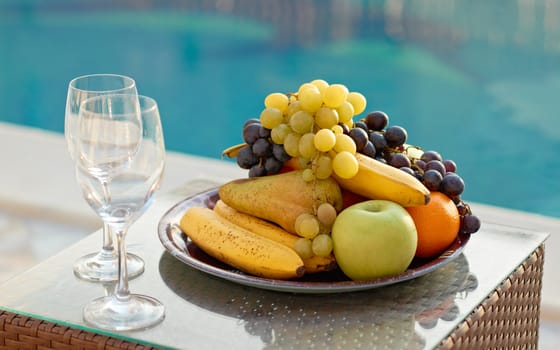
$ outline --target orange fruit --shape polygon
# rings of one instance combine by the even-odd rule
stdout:
[[[432,257],[441,253],[454,241],[458,234],[460,226],[460,216],[457,208],[454,202],[444,194],[433,190],[430,194],[430,200],[428,204],[422,206],[408,207],[406,209],[413,219],[417,230],[418,240],[416,254],[417,257],[425,258]]]

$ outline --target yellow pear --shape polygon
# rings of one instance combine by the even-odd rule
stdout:
[[[303,178],[301,169],[279,174],[253,178],[236,179],[219,187],[219,195],[221,200],[238,211],[270,221],[277,224],[289,232],[295,233],[295,222],[298,216],[304,213],[314,214],[321,203],[327,202],[333,205],[338,213],[342,208],[343,202],[340,188],[337,182],[331,178],[322,180],[316,179],[307,183]]]

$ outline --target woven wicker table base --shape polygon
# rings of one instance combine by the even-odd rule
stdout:
[[[83,350],[93,350],[106,349],[110,350],[123,349],[130,349],[141,350],[154,348],[125,341],[118,339],[81,330],[16,314],[10,312],[2,311],[0,314],[0,349],[23,349],[44,350],[49,349],[72,350],[78,349]]]
[[[540,311],[541,291],[544,257],[544,246],[540,246],[532,255],[507,278],[497,290],[493,293],[442,343],[440,349],[537,349]]]

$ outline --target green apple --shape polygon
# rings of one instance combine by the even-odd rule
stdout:
[[[349,206],[337,215],[332,228],[333,249],[337,263],[344,274],[353,280],[366,280],[400,274],[406,270],[414,257],[417,244],[417,232],[413,219],[401,205],[387,200],[369,200]]]

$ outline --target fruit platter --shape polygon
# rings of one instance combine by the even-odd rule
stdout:
[[[424,150],[419,146],[407,143],[408,134],[405,128],[389,122],[389,116],[381,111],[366,112],[366,99],[361,93],[351,91],[343,84],[330,84],[324,80],[319,79],[303,84],[293,93],[273,92],[266,96],[259,118],[248,119],[241,128],[242,143],[224,150],[223,157],[235,158],[239,167],[247,170],[247,177],[233,180],[207,191],[185,199],[169,210],[161,219],[158,228],[158,235],[165,248],[175,257],[190,266],[212,275],[249,286],[283,291],[316,293],[350,291],[379,287],[415,278],[434,270],[459,256],[471,235],[480,229],[480,221],[461,197],[466,184],[459,174],[457,164],[434,150]]]

